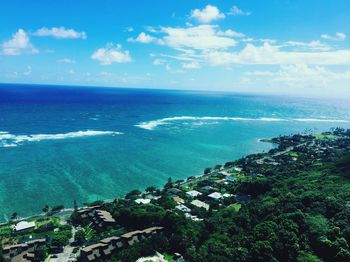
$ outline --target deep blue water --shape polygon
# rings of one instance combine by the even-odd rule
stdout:
[[[308,130],[319,132],[338,126],[350,128],[350,101],[308,99],[205,92],[191,92],[130,89],[17,85],[5,85],[0,85],[0,219],[5,219],[14,211],[24,216],[39,212],[45,204],[53,205],[62,204],[70,207],[75,199],[80,205],[87,201],[116,198],[135,188],[143,189],[149,185],[162,186],[167,178],[180,179],[188,176],[200,174],[204,168],[235,159],[250,153],[259,152],[270,149],[272,145],[267,143],[259,142],[259,138],[266,138]]]

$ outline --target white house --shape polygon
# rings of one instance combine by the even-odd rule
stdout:
[[[216,200],[222,199],[223,197],[223,195],[219,192],[214,192],[210,194],[207,196]]]
[[[209,208],[209,205],[201,201],[196,199],[197,200],[194,200],[190,203],[193,205],[197,207],[206,209],[208,212]]]
[[[140,199],[136,199],[135,202],[138,204],[149,204],[151,201],[151,199],[147,199],[139,198]]]
[[[35,223],[33,222],[22,221],[18,223],[14,226],[14,231],[17,233],[29,230],[31,230],[35,229]]]
[[[192,197],[196,197],[200,195],[202,195],[202,193],[195,190],[191,190],[193,191],[189,191],[185,193]]]
[[[184,205],[177,205],[175,208],[183,212],[191,212],[191,209],[189,208]]]

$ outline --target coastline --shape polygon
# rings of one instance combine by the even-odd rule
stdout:
[[[23,217],[19,217],[19,218],[14,220],[8,219],[7,221],[1,222],[0,221],[0,226],[9,224],[10,223],[16,223],[27,220],[32,220],[38,218],[44,218],[51,217],[46,214],[47,213],[41,212],[43,213],[38,213],[31,215]],[[184,180],[179,184],[183,184],[188,182],[189,178],[192,178],[197,179],[209,176],[211,174],[200,173],[202,174],[188,176],[180,180]],[[72,206],[68,206],[70,207],[66,207],[53,215],[53,217],[60,217],[60,213],[70,212],[70,214],[74,212],[74,207]],[[95,201],[101,201],[104,203],[110,203],[112,202],[117,198],[120,199],[124,199],[126,195],[127,194],[125,194],[121,196],[114,199],[100,199]],[[274,142],[272,138],[271,139],[267,138],[262,138],[264,139],[258,139],[258,142],[277,144],[278,143]],[[161,190],[163,190],[165,186],[165,180],[160,187]],[[84,206],[79,206],[79,208],[86,208],[89,206],[87,205],[82,205]],[[145,190],[148,186],[152,186],[153,185],[148,185],[144,187],[143,192],[145,192]],[[258,154],[263,152],[256,152],[252,154]],[[245,157],[249,156],[251,154],[244,156]],[[236,161],[234,160],[228,160],[231,161]],[[203,170],[204,172],[204,167]]]
[[[80,261],[84,261],[93,253],[105,259],[123,257],[125,252],[132,252],[134,243],[126,240],[132,238],[145,248],[134,253],[132,258],[124,261],[134,261],[145,254],[150,254],[148,248],[151,242],[153,251],[161,251],[161,255],[174,254],[169,257],[182,257],[191,261],[200,261],[187,245],[178,244],[179,237],[193,238],[192,229],[206,237],[209,245],[220,231],[226,232],[235,222],[237,227],[244,231],[240,233],[235,231],[229,236],[238,245],[246,245],[249,249],[251,244],[242,240],[252,233],[249,229],[252,225],[276,224],[281,219],[280,214],[289,213],[283,226],[292,223],[302,223],[303,220],[290,221],[289,216],[301,218],[292,207],[300,205],[305,218],[316,215],[308,209],[310,205],[309,194],[319,194],[323,197],[322,201],[330,201],[328,195],[343,201],[350,196],[350,184],[344,183],[349,175],[345,171],[350,165],[350,131],[339,128],[331,132],[324,132],[320,134],[298,134],[278,137],[271,139],[279,146],[267,152],[250,154],[242,158],[206,169],[202,174],[173,182],[170,177],[161,189],[151,186],[142,191],[132,190],[122,197],[111,200],[91,202],[82,207],[66,208],[54,213],[50,212],[17,220],[1,225],[4,255],[8,256],[8,250],[16,249],[16,243],[30,244],[34,241],[44,243],[51,258],[56,256],[53,250],[60,242],[59,256],[71,256]],[[344,189],[342,195],[329,184],[337,180],[337,186]],[[325,186],[324,194],[315,187],[315,180]],[[248,229],[243,226],[247,220],[247,213],[255,220],[250,220]],[[27,226],[25,232],[16,230],[23,224]],[[261,207],[266,214],[262,220],[259,214]],[[217,218],[223,221],[222,228],[217,226]],[[292,206],[284,205],[292,199],[296,203]],[[297,184],[307,186],[301,193]],[[216,240],[223,244],[227,243],[225,238]],[[202,243],[198,242],[198,250],[201,254]],[[275,205],[275,211],[271,211],[271,204]],[[209,255],[205,252],[199,256],[207,257]],[[241,255],[247,257],[251,256],[249,252]],[[305,241],[297,231],[300,241]],[[276,228],[269,228],[274,232],[279,232]],[[296,256],[293,250],[290,256]],[[24,222],[15,225],[19,220]],[[275,256],[280,258],[278,251]],[[343,212],[341,207],[337,212]],[[283,231],[290,230],[288,226]],[[279,250],[277,245],[273,250]],[[315,210],[320,211],[316,205]],[[285,235],[278,236],[282,239]],[[167,240],[171,245],[166,245]],[[96,256],[93,261],[98,261]],[[79,253],[73,253],[73,249]]]

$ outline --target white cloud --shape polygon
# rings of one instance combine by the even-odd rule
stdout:
[[[239,16],[250,16],[251,14],[251,12],[249,11],[244,11],[236,6],[233,6],[230,10],[228,14],[228,15]]]
[[[127,32],[133,32],[134,30],[134,28],[132,27],[128,27],[124,30]]]
[[[199,9],[195,9],[191,11],[191,15],[190,18],[194,19],[201,23],[209,23],[215,20],[221,19],[225,18],[225,15],[222,13],[220,11],[216,6],[208,5],[206,7],[201,10]]]
[[[153,65],[162,65],[166,63],[166,60],[157,58],[157,60],[156,58],[153,62]]]
[[[73,29],[65,29],[65,27],[52,27],[51,29],[44,27],[42,27],[32,34],[43,37],[46,36],[51,36],[58,39],[79,39],[77,38],[85,39],[88,37],[87,36],[85,32],[78,32]]]
[[[204,52],[203,55],[209,64],[213,66],[225,66],[235,64],[261,64],[270,65],[293,64],[301,64],[303,63],[311,65],[339,65],[350,64],[350,50],[323,51],[313,52],[287,51],[283,51],[277,46],[270,45],[269,43],[265,43],[261,46],[256,46],[249,43],[241,51],[235,52],[223,51],[217,50]]]
[[[187,69],[197,69],[201,68],[201,65],[198,63],[200,62],[194,61],[193,62],[185,63],[182,64],[182,68]]]
[[[245,73],[245,75],[252,76],[263,76],[261,77],[269,76],[273,76],[274,74],[273,72],[269,71],[249,71]]]
[[[223,49],[237,45],[236,41],[230,38],[218,35],[217,30],[217,26],[209,25],[200,25],[195,27],[180,28],[166,27],[162,27],[161,31],[167,35],[161,39],[163,44],[175,48],[188,48],[204,50],[205,49]]]
[[[61,58],[63,59],[58,59],[57,62],[60,63],[68,64],[72,64],[76,63],[76,61],[72,59],[68,58]]]
[[[234,31],[230,29],[223,31],[218,31],[217,34],[218,35],[222,36],[235,37],[239,38],[244,37],[246,36],[242,33]]]
[[[143,32],[142,32],[135,38],[128,38],[128,41],[131,42],[148,43],[149,43],[153,42],[157,40],[156,38],[147,34]]]
[[[322,43],[318,40],[314,40],[309,42],[289,41],[287,42],[282,45],[282,46],[287,47],[289,46],[294,47],[299,47],[308,49],[312,50],[316,50],[325,51],[330,50],[330,47],[327,45],[323,43]]]
[[[27,53],[28,54],[38,53],[39,51],[35,48],[33,46],[30,42],[30,40],[27,34],[23,29],[19,29],[16,33],[13,34],[11,39],[7,41],[5,41],[2,45],[2,54],[5,55],[18,55]]]
[[[327,34],[323,34],[322,33],[321,38],[332,41],[344,41],[346,38],[346,34],[341,32],[338,32],[333,36]]]
[[[115,46],[111,44],[107,44],[105,48],[100,48],[93,53],[91,57],[92,59],[100,61],[102,65],[109,65],[113,63],[124,63],[129,62],[131,61],[131,57],[129,51],[123,51],[121,45],[117,45]]]
[[[259,82],[267,83],[271,86],[278,88],[285,87],[297,89],[314,88],[325,88],[333,86],[341,86],[347,88],[347,84],[350,79],[350,70],[341,72],[337,72],[329,70],[325,67],[319,66],[312,66],[301,63],[299,64],[281,65],[277,71],[259,71],[247,72],[245,73],[246,77],[243,79],[248,83],[255,83]],[[254,78],[250,78],[251,75]]]
[[[27,66],[26,70],[23,72],[23,75],[28,76],[32,74],[32,67],[31,66]]]

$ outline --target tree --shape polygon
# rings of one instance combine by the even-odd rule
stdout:
[[[169,177],[167,182],[164,187],[166,189],[172,188],[173,186],[172,178],[170,177]]]
[[[204,173],[204,174],[208,174],[211,173],[211,168],[205,168]]]
[[[75,213],[78,209],[78,205],[76,200],[74,200],[73,205]]]
[[[47,205],[46,204],[42,210],[45,214],[46,213],[49,211],[49,206]]]
[[[69,242],[69,240],[72,236],[71,230],[69,226],[67,229],[63,229],[63,230],[58,232],[55,234],[54,235],[51,242],[51,246],[56,247],[62,247],[68,244]]]
[[[83,229],[79,229],[81,230],[76,231],[75,236],[74,238],[77,243],[80,244],[84,243],[86,241],[85,232]]]
[[[132,190],[128,193],[126,194],[125,199],[133,199],[138,197],[141,193],[141,191],[137,189],[133,189],[135,190]]]
[[[64,205],[58,205],[53,207],[52,207],[51,211],[54,212],[58,212],[64,209]]]
[[[150,186],[146,188],[145,191],[149,193],[154,193],[152,192],[156,191],[157,188],[154,186]]]
[[[13,220],[14,220],[18,218],[18,214],[19,213],[16,212],[12,213],[11,218]]]

